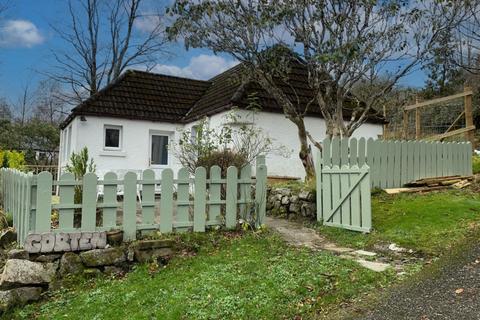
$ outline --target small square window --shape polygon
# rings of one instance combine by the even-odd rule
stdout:
[[[104,146],[105,148],[120,149],[121,147],[121,127],[117,126],[105,126],[105,137]]]

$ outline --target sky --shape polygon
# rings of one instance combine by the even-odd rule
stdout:
[[[38,82],[45,78],[44,73],[52,69],[56,63],[53,56],[53,51],[66,49],[65,45],[52,28],[52,24],[58,26],[62,18],[67,18],[67,0],[10,0],[9,8],[0,21],[0,96],[13,103],[18,100],[25,86],[35,87]],[[181,43],[171,43],[168,49],[174,55],[159,60],[153,71],[159,73],[168,74],[198,79],[208,79],[226,70],[237,63],[229,56],[223,55],[218,56],[206,49],[194,49],[186,50]],[[402,80],[401,84],[418,87],[423,85],[426,77],[422,71],[416,71]]]

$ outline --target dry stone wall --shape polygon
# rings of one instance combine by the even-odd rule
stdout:
[[[267,191],[267,215],[278,216],[289,218],[301,218],[316,219],[316,196],[315,191],[305,189],[301,190],[296,190],[285,187],[280,187],[270,186]]]

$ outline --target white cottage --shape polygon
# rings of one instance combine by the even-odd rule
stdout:
[[[265,133],[292,151],[289,158],[275,154],[267,155],[266,160],[269,176],[304,178],[304,169],[298,156],[299,146],[296,126],[284,116],[281,109],[272,98],[255,83],[241,84],[240,79],[241,65],[237,66],[207,81],[203,81],[137,71],[127,71],[120,78],[74,108],[61,127],[61,136],[59,158],[59,171],[67,164],[70,154],[87,147],[100,175],[111,170],[132,170],[139,171],[149,168],[153,169],[158,176],[163,168],[172,168],[175,172],[182,166],[167,146],[179,139],[182,130],[191,128],[202,118],[207,117],[211,129],[225,125],[226,114],[234,107],[238,107],[239,112],[248,105],[247,97],[255,92],[263,109],[255,115],[255,125],[263,129]],[[315,139],[322,140],[325,136],[325,122],[317,108],[313,108],[304,119],[307,129]],[[383,118],[372,114],[365,123],[353,134],[358,137],[375,138],[382,134]],[[306,72],[300,68],[292,68],[292,85],[302,101],[308,101],[310,92],[306,87]],[[349,117],[349,111],[345,110],[344,115]]]

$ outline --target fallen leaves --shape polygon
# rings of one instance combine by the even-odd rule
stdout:
[[[463,288],[459,288],[455,290],[455,293],[457,294],[461,294],[465,291],[464,290]]]

